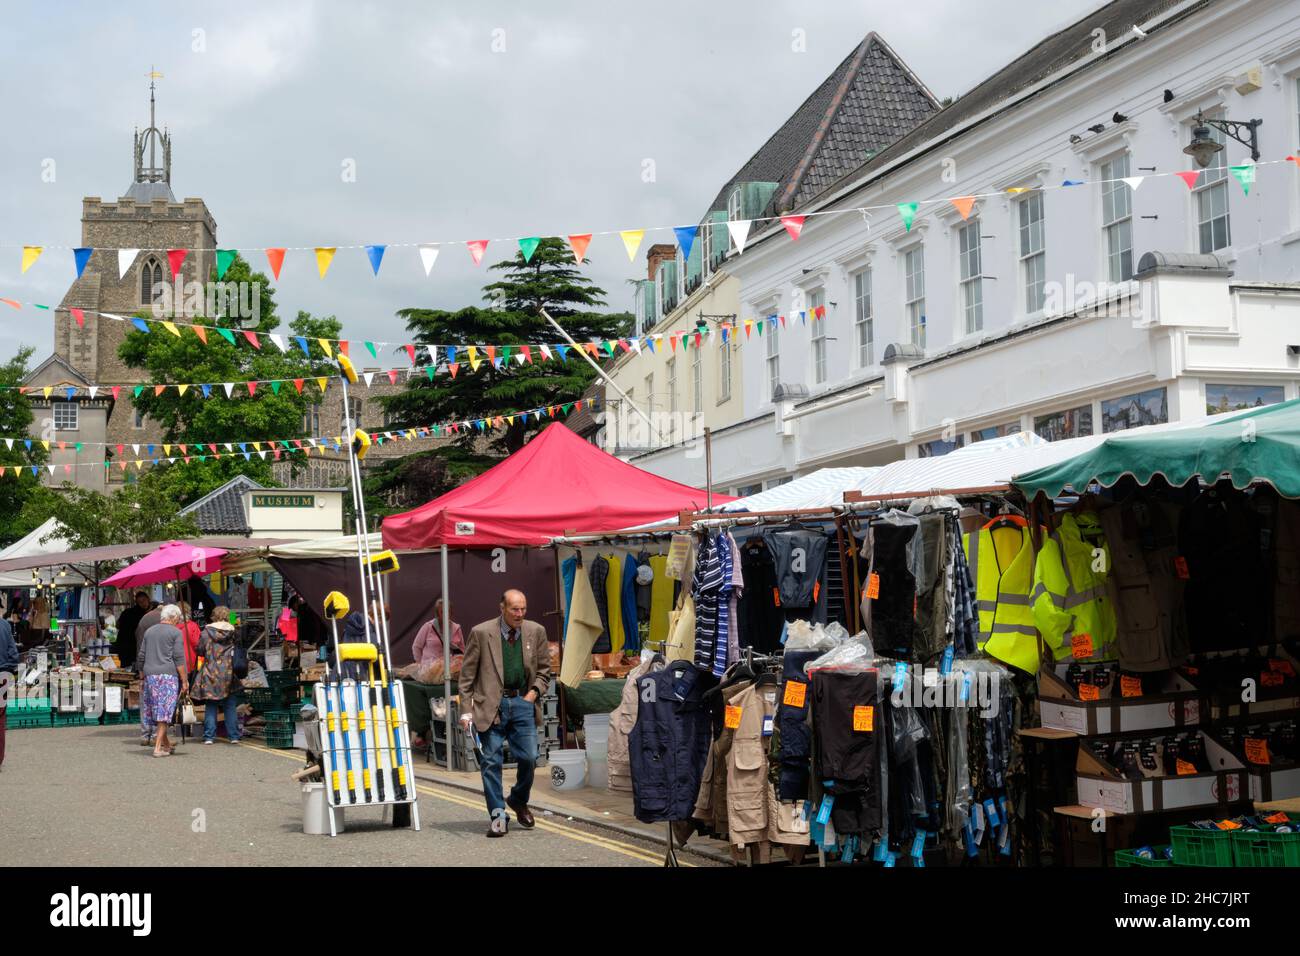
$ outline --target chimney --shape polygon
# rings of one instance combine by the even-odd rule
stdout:
[[[663,261],[676,259],[676,246],[672,244],[656,244],[651,246],[647,253],[648,271],[648,280],[654,281],[659,264]]]

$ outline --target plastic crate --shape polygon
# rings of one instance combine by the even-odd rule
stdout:
[[[1116,851],[1114,858],[1114,865],[1119,868],[1132,867],[1169,867],[1173,865],[1173,860],[1164,858],[1163,854],[1169,845],[1154,845],[1150,847],[1155,855],[1155,859],[1147,859],[1136,855],[1136,850],[1124,850]]]
[[[7,730],[12,730],[38,728],[47,728],[52,726],[50,712],[32,712],[8,715],[6,723]]]
[[[1175,826],[1170,829],[1171,842],[1174,849],[1174,863],[1180,866],[1218,867],[1230,867],[1234,866],[1233,853],[1232,831],[1204,830],[1189,826]]]
[[[8,703],[8,711],[11,716],[17,713],[43,713],[47,714],[52,710],[50,698],[19,697]]]
[[[74,726],[83,726],[88,722],[85,714],[80,712],[72,713],[61,713],[57,712],[53,714],[53,726],[57,727]]]
[[[1300,833],[1280,833],[1264,831],[1233,832],[1232,843],[1236,867],[1300,867]]]
[[[274,725],[292,727],[298,720],[298,714],[296,710],[282,709],[269,710],[269,709],[261,713],[268,727]]]
[[[118,713],[106,713],[104,721],[107,724],[114,724],[114,725],[139,723],[140,717],[140,712],[138,708],[124,708]]]
[[[275,749],[293,749],[293,735],[292,724],[287,732],[271,726],[267,727],[264,732],[264,741],[267,747]]]

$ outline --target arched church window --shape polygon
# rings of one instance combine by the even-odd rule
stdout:
[[[143,262],[140,273],[141,279],[141,287],[140,300],[143,305],[151,305],[163,296],[161,287],[164,281],[164,274],[162,266],[157,259],[150,257]]]

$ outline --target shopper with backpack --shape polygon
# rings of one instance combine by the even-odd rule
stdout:
[[[222,605],[212,611],[212,621],[201,633],[198,650],[201,665],[191,692],[192,699],[205,702],[204,733],[204,744],[215,743],[218,710],[223,709],[227,738],[232,743],[239,742],[240,735],[236,710],[242,685],[241,664],[244,676],[247,674],[247,656],[236,635],[235,628],[228,621],[230,610]]]

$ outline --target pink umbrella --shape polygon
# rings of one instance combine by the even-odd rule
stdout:
[[[228,552],[221,548],[201,547],[181,541],[171,541],[161,546],[154,552],[128,566],[102,582],[102,586],[113,586],[127,588],[205,576],[221,569],[221,560]]]

